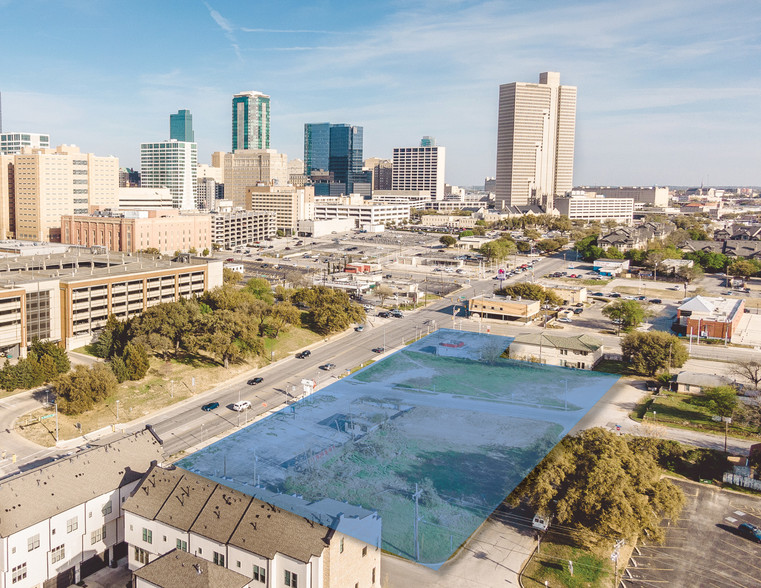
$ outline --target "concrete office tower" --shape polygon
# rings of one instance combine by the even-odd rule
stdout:
[[[552,211],[554,197],[563,195],[573,188],[573,170],[576,102],[577,91],[576,87],[560,85],[558,72],[545,72],[540,74],[539,84],[516,82],[500,85],[496,175],[496,204],[498,208],[513,205],[539,204]]]
[[[297,234],[299,220],[315,219],[315,204],[314,187],[310,186],[297,187],[288,185],[287,186],[255,185],[247,188],[245,210],[274,213],[276,229],[283,230],[287,236]]]
[[[14,156],[16,238],[24,240],[60,242],[60,223],[62,215],[87,214],[90,208],[116,208],[118,204],[119,161],[116,157],[99,157],[92,154],[82,154],[77,146],[62,145],[54,149],[34,149],[26,148]]]
[[[232,152],[243,149],[270,149],[270,96],[256,91],[247,91],[234,95],[232,102]]]
[[[429,191],[431,195],[431,200],[443,200],[445,191],[445,148],[440,146],[394,148],[393,153],[392,180],[392,190],[413,190],[418,191],[422,190]]]
[[[273,185],[284,186],[288,184],[288,172],[287,155],[278,153],[275,149],[249,149],[225,154],[223,167],[224,171],[224,190],[225,198],[231,200],[235,208],[245,208],[247,188],[261,184],[266,186]]]
[[[170,115],[170,139],[187,142],[194,142],[194,133],[192,125],[192,115],[190,111],[183,109],[174,114]]]
[[[172,195],[173,208],[186,210],[195,209],[195,199],[197,187],[197,143],[171,140],[158,142],[141,144],[141,187],[146,188],[169,188]]]
[[[49,135],[32,133],[11,132],[9,133],[0,133],[0,154],[12,154],[19,153],[23,147],[40,148],[50,148],[50,142]]]
[[[392,173],[393,165],[391,160],[380,158],[366,158],[364,161],[364,169],[369,170],[372,174],[372,187],[373,191],[379,190],[384,191],[388,191],[392,189]]]

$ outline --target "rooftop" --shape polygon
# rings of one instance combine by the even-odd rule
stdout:
[[[230,569],[220,566],[181,550],[174,549],[132,573],[135,576],[162,588],[243,588],[249,585],[251,579]]]
[[[733,299],[706,297],[698,295],[685,300],[679,307],[678,311],[682,314],[686,312],[699,315],[701,319],[720,321],[726,321],[731,320],[744,301],[741,299]]]
[[[563,349],[592,352],[596,351],[603,345],[602,341],[590,335],[586,334],[567,336],[556,335],[542,332],[544,333],[529,333],[516,336],[514,343],[534,345],[542,345],[551,348]]]
[[[91,448],[24,473],[0,481],[0,537],[6,537],[73,507],[139,479],[151,466],[151,462],[162,461],[163,455],[161,445],[149,431],[144,430],[102,446]]]

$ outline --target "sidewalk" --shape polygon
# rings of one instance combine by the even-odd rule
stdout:
[[[80,584],[73,584],[70,586],[83,586],[87,588],[118,588],[131,586],[131,581],[132,575],[127,566],[127,557],[119,560],[117,568],[106,567],[88,576],[82,580]]]

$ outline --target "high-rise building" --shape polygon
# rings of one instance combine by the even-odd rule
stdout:
[[[553,207],[553,201],[556,196],[562,196],[573,188],[573,169],[577,88],[572,86],[560,86],[558,72],[545,72],[540,74],[539,83],[514,82],[500,86],[496,176],[496,207],[515,205],[538,204],[550,211]]]
[[[394,148],[393,153],[392,178],[392,190],[398,190],[429,191],[431,195],[431,200],[443,200],[445,188],[445,148],[441,146]]]
[[[224,172],[224,190],[225,198],[231,200],[235,208],[245,208],[247,188],[259,185],[266,185],[287,186],[288,179],[287,155],[278,153],[275,149],[247,149],[225,154],[223,166]]]
[[[423,136],[420,142],[420,147],[431,147],[436,146],[436,142],[435,137],[429,136]]]
[[[140,187],[140,172],[131,168],[124,167],[119,169],[119,187],[127,188],[128,187]]]
[[[363,155],[363,127],[346,124],[316,123],[305,123],[304,144],[305,175],[311,175],[315,169],[332,172],[333,176],[333,183],[342,184],[341,193],[347,194],[355,191],[355,184],[364,184],[369,183],[367,177],[362,173]]]
[[[270,96],[256,91],[246,91],[234,95],[232,101],[232,152],[243,149],[269,149],[270,143]]]
[[[0,239],[6,239],[14,233],[15,221],[15,196],[14,175],[15,167],[14,163],[15,159],[13,155],[5,155],[0,152]]]
[[[40,148],[50,148],[50,139],[48,135],[33,133],[10,132],[8,133],[0,133],[0,154],[12,154],[19,153],[23,147]]]
[[[141,186],[145,188],[169,188],[172,195],[173,208],[186,210],[195,209],[195,201],[197,186],[197,143],[171,140],[165,141],[141,144]]]
[[[187,142],[195,142],[192,122],[192,115],[190,110],[183,109],[174,114],[170,114],[170,139]]]
[[[110,156],[104,157],[81,153],[78,147],[71,145],[63,145],[53,149],[38,149],[26,148],[14,156],[15,194],[15,225],[14,229],[17,239],[39,241],[60,241],[61,216],[74,214],[87,214],[90,208],[116,208],[118,204],[118,189],[119,167],[118,158]]]
[[[310,186],[299,187],[288,185],[283,186],[261,185],[247,187],[245,209],[255,211],[274,212],[276,229],[282,230],[288,235],[296,235],[299,220],[315,219],[315,204],[314,187]]]

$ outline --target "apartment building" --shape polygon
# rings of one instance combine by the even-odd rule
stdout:
[[[225,198],[231,200],[235,208],[246,208],[246,196],[248,188],[260,185],[286,187],[289,179],[287,157],[273,149],[238,149],[233,153],[225,153],[223,166],[224,172]]]
[[[125,537],[129,547],[129,569],[136,570],[150,564],[172,550],[179,550],[241,574],[252,580],[251,586],[313,588],[370,588],[380,586],[380,546],[371,545],[211,480],[181,469],[153,466],[125,504]]]
[[[211,215],[212,229],[212,242],[221,245],[222,249],[229,250],[269,239],[276,235],[277,227],[277,217],[275,212],[267,211],[240,210],[231,212],[216,212]]]
[[[150,431],[144,430],[105,445],[84,450],[40,467],[0,481],[0,504],[4,505],[0,521],[0,588],[28,588],[44,586],[69,586],[127,554],[122,505],[150,467],[163,459],[161,444]]]
[[[284,231],[286,235],[294,235],[298,230],[298,221],[315,218],[315,204],[314,187],[310,186],[299,187],[290,185],[271,185],[253,184],[246,189],[244,206],[246,210],[261,212],[271,212],[275,214],[276,229]],[[234,200],[232,205],[237,206]]]
[[[63,342],[68,350],[91,342],[94,335],[104,326],[109,315],[113,314],[120,319],[132,317],[157,304],[191,297],[222,284],[222,261],[192,259],[188,264],[120,254],[95,254],[78,250],[64,253],[9,259],[0,267],[0,320],[0,351],[24,357],[33,338]]]
[[[173,207],[178,209],[191,210],[196,209],[195,200],[197,185],[197,144],[193,142],[171,140],[147,143],[141,143],[140,147],[141,167],[141,188],[169,188],[172,198]]]
[[[392,190],[424,190],[429,192],[433,201],[443,200],[445,193],[445,169],[446,151],[444,146],[432,146],[394,148],[393,153],[392,176]]]
[[[591,370],[603,358],[604,350],[602,342],[595,337],[586,334],[570,336],[563,336],[542,332],[518,335],[510,345],[509,350],[510,358],[525,361],[532,361],[545,364]]]
[[[620,224],[629,226],[633,224],[634,206],[634,199],[621,197],[609,198],[602,195],[593,195],[583,192],[572,191],[570,196],[554,199],[554,207],[560,215],[564,215],[573,220],[600,221],[613,220]]]
[[[25,148],[14,156],[14,190],[13,203],[15,211],[15,226],[8,227],[18,239],[37,241],[60,241],[60,219],[62,215],[87,214],[91,208],[115,208],[118,204],[118,192],[119,170],[118,157],[100,157],[93,154],[84,154],[75,146],[62,145],[52,149],[35,149]]]
[[[207,214],[181,214],[178,209],[159,209],[115,211],[97,211],[91,215],[65,215],[61,217],[61,242],[88,247],[101,246],[110,251],[132,253],[150,248],[159,250],[163,254],[171,254],[176,251],[187,252],[193,249],[199,252],[211,248],[213,240],[211,216]]]

